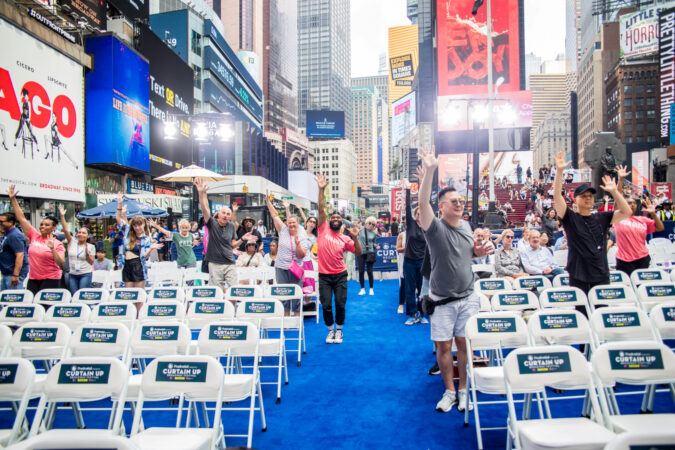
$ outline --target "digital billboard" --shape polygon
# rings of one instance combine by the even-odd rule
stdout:
[[[172,11],[152,15],[150,19],[150,25],[153,32],[163,39],[166,44],[179,56],[187,63],[189,54],[188,21],[188,9]]]
[[[418,26],[415,24],[411,25],[388,28],[388,51],[389,73],[389,105],[391,106],[394,101],[411,92],[413,79],[418,65]]]
[[[3,50],[0,55],[0,150],[2,165],[0,172],[0,192],[5,193],[10,185],[15,185],[21,196],[83,202],[85,193],[84,156],[83,75],[82,66],[4,20],[0,19],[0,40],[3,44]]]
[[[107,28],[106,11],[106,0],[59,0],[58,2],[65,10],[71,10],[76,13],[79,19],[85,19],[89,25],[103,31]]]
[[[486,116],[488,107],[487,93],[480,94],[444,96],[438,98],[438,131],[472,130],[474,126],[474,122],[478,121],[481,128],[487,128]],[[516,91],[514,92],[500,93],[498,98],[493,100],[493,123],[495,129],[518,127],[532,127],[532,91]]]
[[[473,0],[437,0],[438,91],[439,96],[463,94],[487,93],[487,6],[480,8],[476,16],[472,15]],[[499,88],[500,94],[510,91],[520,90],[520,41],[519,18],[519,0],[504,0],[493,5],[492,12],[493,35],[492,39],[493,81],[503,78],[503,82]]]
[[[343,111],[316,111],[308,110],[306,113],[306,134],[308,137],[329,138],[345,138],[345,115]]]
[[[391,124],[392,128],[391,132],[392,140],[392,146],[396,146],[403,137],[416,126],[416,97],[415,92],[410,92],[410,93],[395,101],[392,105],[392,113]]]
[[[670,143],[670,124],[671,106],[675,101],[675,8],[661,10],[659,14],[659,64],[660,86],[660,105],[661,109],[660,120],[660,135],[662,142]]]
[[[87,164],[115,164],[143,171],[149,171],[149,155],[150,151],[149,132],[149,100],[150,84],[149,65],[147,61],[112,35],[90,36],[85,43],[86,52],[94,56],[94,70],[86,74],[86,108],[87,126],[86,141],[87,149],[86,160]]]
[[[184,116],[191,115],[194,101],[193,78],[193,70],[152,31],[146,27],[141,27],[141,51],[149,60],[150,88],[149,106],[150,110],[150,173],[153,178],[159,176],[193,163],[189,118]],[[165,126],[167,122],[178,123],[170,136],[166,134]]]

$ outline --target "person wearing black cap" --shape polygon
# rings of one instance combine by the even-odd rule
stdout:
[[[615,209],[611,212],[599,212],[595,214],[591,213],[594,203],[595,189],[587,184],[579,185],[574,192],[574,202],[577,206],[578,212],[568,208],[562,193],[564,171],[572,162],[565,162],[565,153],[559,152],[555,159],[557,169],[554,186],[554,207],[560,218],[567,237],[569,250],[566,269],[569,274],[569,286],[577,287],[586,293],[594,286],[609,283],[609,270],[607,258],[607,231],[611,225],[631,216],[631,209],[618,188],[613,178],[607,175],[603,176],[602,180],[604,185],[600,187],[614,198]]]
[[[237,234],[237,238],[240,239],[246,234],[249,233],[256,237],[252,240],[259,246],[263,239],[261,234],[258,229],[254,229],[255,221],[253,218],[247,216],[242,220],[241,225],[238,229]],[[242,253],[246,253],[247,249],[247,241],[243,239],[243,241],[237,250],[238,250]]]

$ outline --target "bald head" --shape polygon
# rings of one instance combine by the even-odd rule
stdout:
[[[232,210],[228,207],[222,207],[217,215],[216,219],[220,226],[224,226],[230,221],[232,214]]]

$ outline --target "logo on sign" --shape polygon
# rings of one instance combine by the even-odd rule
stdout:
[[[576,316],[573,314],[553,314],[549,315],[539,315],[541,329],[556,329],[577,328],[578,326]]]
[[[623,288],[608,288],[602,289],[597,290],[597,295],[598,299],[606,300],[621,299],[625,299],[626,295]]]
[[[61,301],[63,298],[63,293],[59,292],[43,292],[41,298],[42,296],[42,301]]]
[[[233,288],[231,292],[233,296],[240,297],[253,297],[254,295],[254,289],[252,288]]]
[[[156,377],[156,381],[161,382],[161,381],[200,382],[205,382],[206,380],[207,363],[203,362],[163,362],[158,362]]]
[[[657,280],[661,280],[661,276],[660,272],[652,271],[648,271],[650,272],[639,272],[638,275],[639,279],[643,281]]]
[[[250,302],[245,304],[245,313],[266,313],[270,312],[274,310],[274,303],[268,302]]]
[[[168,299],[175,299],[177,296],[177,290],[173,289],[175,290],[155,290],[154,292],[154,296],[155,298]]]
[[[82,312],[82,307],[64,306],[54,306],[54,316],[59,317],[65,318],[74,317],[80,317]]]
[[[102,305],[99,307],[98,316],[126,316],[127,307],[126,305]]]
[[[610,280],[612,283],[616,282],[620,282],[622,281],[622,277],[621,274],[617,273],[610,273]]]
[[[84,328],[82,332],[80,342],[99,343],[115,343],[117,340],[118,329],[90,328]]]
[[[1,301],[4,302],[23,302],[25,294],[21,293],[3,293],[1,297]]]
[[[215,289],[196,289],[194,290],[193,291],[193,297],[198,297],[202,298],[215,297],[216,293],[215,294]]]
[[[516,326],[514,318],[478,318],[477,320],[478,328],[479,333],[507,332],[515,331]]]
[[[136,291],[116,291],[115,296],[114,298],[118,300],[137,300],[138,298],[139,293]]]
[[[274,296],[289,296],[294,294],[294,289],[289,287],[280,287],[276,286],[278,287],[272,287],[271,290],[271,295]]]
[[[607,313],[602,315],[603,321],[605,328],[629,327],[636,326],[640,326],[640,322],[638,313]]]
[[[176,305],[151,305],[148,310],[148,316],[154,317],[159,316],[175,316],[177,308]]]
[[[675,307],[663,307],[662,312],[663,310],[664,317],[666,321],[675,321]]]
[[[662,357],[660,350],[645,349],[647,350],[609,350],[609,354],[611,367],[615,370],[656,369],[664,369]]]
[[[104,384],[108,383],[110,368],[110,364],[90,364],[86,365],[75,364],[71,365],[62,365],[59,373],[58,384]]]
[[[86,300],[90,301],[95,300],[101,300],[102,298],[102,292],[96,291],[83,291],[85,292],[80,292],[80,297],[82,300]]]
[[[20,340],[22,342],[55,342],[57,332],[57,328],[24,328]]]
[[[499,301],[500,305],[519,305],[528,303],[528,298],[527,294],[503,294],[499,296]]]
[[[220,314],[224,312],[224,305],[221,303],[216,303],[198,302],[196,305],[196,309],[199,313],[206,314]]]
[[[557,291],[548,293],[548,298],[550,302],[558,302],[562,303],[567,302],[576,302],[576,292],[572,291]]]
[[[569,286],[569,278],[568,276],[564,276],[560,278],[561,284],[565,286]]]
[[[520,374],[548,373],[561,372],[571,372],[571,366],[569,356],[569,354],[565,352],[555,352],[553,353],[521,354],[517,355]]]
[[[153,341],[160,340],[178,340],[178,326],[143,326],[141,332],[141,340],[149,340]]]
[[[35,312],[35,308],[31,307],[9,306],[7,309],[6,316],[9,317],[20,318],[24,318],[33,317]]]
[[[489,280],[485,280],[480,282],[481,290],[500,290],[504,289],[505,285],[503,281],[501,280],[497,280],[491,281]]]
[[[544,282],[540,279],[536,278],[522,278],[520,282],[522,286],[529,288],[538,287],[542,287]]]
[[[246,340],[247,331],[247,327],[243,325],[237,325],[227,326],[215,325],[210,327],[209,332],[209,339],[214,340]]]
[[[15,380],[16,374],[18,370],[18,364],[0,364],[0,384],[13,384]]]
[[[669,296],[675,294],[675,289],[671,284],[666,286],[647,286],[646,291],[648,296],[653,297]]]

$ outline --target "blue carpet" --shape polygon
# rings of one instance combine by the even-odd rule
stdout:
[[[428,376],[427,371],[434,361],[428,325],[403,326],[405,316],[396,314],[398,302],[398,280],[390,280],[375,283],[376,296],[358,296],[358,283],[350,282],[343,345],[328,345],[323,342],[328,331],[322,321],[318,326],[313,319],[306,319],[307,353],[303,355],[301,368],[296,366],[295,344],[289,344],[289,385],[282,387],[282,403],[275,405],[276,385],[263,385],[268,431],[263,433],[257,412],[254,427],[253,447],[266,449],[277,448],[311,449],[323,447],[338,448],[474,449],[477,445],[472,413],[468,429],[463,426],[463,416],[456,409],[444,414],[436,412],[434,408],[444,389],[440,376]],[[481,407],[482,426],[504,426],[507,414],[506,405],[490,405]],[[223,415],[226,434],[246,434],[248,416],[246,412],[233,412]],[[581,400],[551,401],[553,417],[578,416],[581,409]],[[172,426],[176,416],[166,409],[143,414],[146,425]],[[484,448],[504,448],[506,434],[504,430],[483,432]],[[631,395],[618,397],[622,413],[638,413],[641,396]],[[668,394],[657,394],[655,412],[675,411]],[[74,426],[73,415],[67,410],[60,410],[55,424],[57,428]],[[85,411],[85,419],[93,427],[108,422],[101,411]],[[226,443],[230,446],[247,444],[245,438],[229,438]],[[276,372],[269,369],[263,373],[263,381],[275,381]],[[126,427],[130,430],[131,414],[128,410],[125,415]],[[0,422],[6,423],[8,416],[3,413]],[[241,402],[235,406],[247,406],[249,402]],[[168,407],[166,402],[152,406]]]

